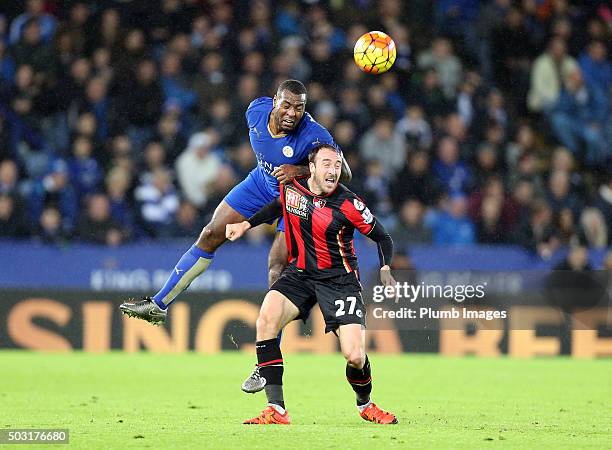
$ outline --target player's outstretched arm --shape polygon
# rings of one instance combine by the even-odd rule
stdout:
[[[376,221],[373,228],[367,236],[375,242],[377,243],[379,256],[380,270],[380,278],[383,285],[388,286],[394,286],[396,282],[391,274],[390,266],[393,254],[393,242],[391,236],[380,222]]]
[[[391,275],[390,266],[393,255],[393,242],[391,236],[380,222],[376,218],[362,200],[357,197],[347,199],[340,208],[345,216],[359,232],[376,242],[378,247],[380,266],[380,274],[381,282],[386,286],[395,285],[395,281]]]
[[[260,224],[274,220],[282,215],[282,205],[279,197],[277,198],[262,208],[250,218],[246,221],[226,225],[226,238],[231,241],[234,241],[242,237],[247,230]]]

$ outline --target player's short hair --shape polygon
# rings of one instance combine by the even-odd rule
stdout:
[[[314,162],[316,157],[318,153],[321,149],[327,148],[333,150],[337,153],[342,156],[342,151],[337,145],[326,143],[317,146],[312,149],[309,154],[308,157],[309,162],[315,163]]]
[[[307,90],[304,84],[298,80],[290,79],[282,82],[279,86],[277,92],[279,94],[284,91],[287,90],[292,93],[298,95],[303,95],[301,94],[307,95]]]

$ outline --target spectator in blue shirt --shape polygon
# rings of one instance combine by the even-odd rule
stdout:
[[[580,70],[576,69],[569,75],[565,86],[551,115],[551,125],[556,138],[566,147],[576,154],[580,151],[582,142],[586,147],[586,163],[592,167],[606,160],[603,130],[607,116],[607,99],[604,93],[585,84]]]
[[[142,232],[136,225],[132,199],[130,198],[129,191],[132,180],[131,174],[126,168],[119,166],[115,166],[109,171],[105,181],[106,187],[106,191],[109,200],[111,217],[121,226],[127,236],[140,237]]]
[[[55,159],[51,163],[47,174],[39,180],[34,183],[29,194],[29,208],[30,216],[33,220],[38,221],[45,207],[49,205],[56,205],[61,213],[62,220],[62,224],[61,228],[69,233],[74,227],[79,211],[78,199],[74,187],[69,183],[68,168],[66,162],[61,159]]]
[[[74,141],[72,148],[73,157],[68,162],[68,169],[71,183],[76,189],[77,194],[80,200],[85,196],[93,193],[97,190],[102,179],[102,171],[97,161],[92,156],[93,148],[93,144],[88,138],[79,136]]]
[[[467,201],[465,196],[458,194],[453,194],[449,199],[446,207],[444,211],[437,215],[432,226],[434,244],[439,245],[471,245],[475,243],[475,229],[474,225],[467,215]]]
[[[197,97],[194,91],[188,88],[182,77],[181,59],[179,55],[174,53],[167,53],[164,57],[162,63],[162,74],[161,81],[165,99],[166,105],[175,105],[181,113],[189,112],[196,104]]]
[[[612,84],[612,64],[607,59],[607,50],[605,45],[600,41],[592,41],[587,48],[581,55],[578,60],[580,68],[582,71],[585,82],[590,88],[600,90],[607,93]]]
[[[44,12],[44,8],[45,4],[44,0],[28,0],[26,4],[26,11],[15,18],[11,23],[9,34],[9,42],[13,44],[17,43],[22,36],[23,30],[27,22],[35,18],[39,22],[42,39],[49,44],[52,41],[56,27],[56,20],[54,16]]]
[[[0,38],[0,84],[7,87],[12,85],[14,81],[15,73],[15,64],[12,58],[9,54],[7,50],[6,43]]]
[[[81,105],[81,110],[93,113],[96,119],[97,126],[96,131],[96,139],[103,142],[111,135],[111,120],[115,114],[108,96],[108,87],[106,81],[101,77],[94,77],[87,83],[85,91],[85,97]]]
[[[179,197],[171,181],[171,177],[169,171],[162,168],[158,168],[153,172],[151,181],[146,181],[135,189],[135,200],[138,202],[143,226],[148,235],[155,237],[164,237],[169,235],[179,206]]]
[[[432,165],[433,175],[448,194],[466,194],[469,189],[471,181],[470,171],[466,165],[459,157],[459,150],[457,142],[452,137],[445,137],[439,143],[438,147],[437,158]]]

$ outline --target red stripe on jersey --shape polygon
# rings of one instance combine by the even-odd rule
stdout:
[[[326,269],[332,267],[331,255],[330,254],[327,242],[326,233],[328,228],[332,221],[332,209],[325,207],[321,208],[315,208],[312,215],[312,232],[317,262],[317,269]]]
[[[286,213],[287,217],[289,218],[288,229],[286,226],[286,232],[289,230],[292,234],[295,240],[298,248],[294,250],[297,252],[297,261],[296,266],[301,269],[305,269],[305,259],[306,251],[302,235],[301,228],[300,217],[290,213]]]
[[[346,217],[353,225],[356,228],[363,234],[366,235],[371,231],[373,226],[373,222],[367,224],[361,212],[357,210],[353,203],[349,198],[342,203],[340,209]],[[360,202],[363,207],[364,212],[366,208],[364,202]]]
[[[286,244],[288,252],[288,262],[291,262],[293,258],[292,255],[292,251],[291,234],[289,229],[288,214],[286,209],[285,200],[285,189],[283,184],[279,184],[279,190],[281,202],[283,209],[283,216],[285,228],[285,236]]]

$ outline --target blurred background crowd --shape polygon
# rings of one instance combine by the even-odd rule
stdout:
[[[350,185],[385,223],[399,246],[430,245],[516,244],[546,257],[560,247],[574,244],[603,249],[612,243],[612,70],[610,56],[612,9],[605,1],[529,0],[410,0],[281,0],[225,1],[183,0],[115,1],[3,0],[0,9],[0,236],[59,244],[76,241],[113,245],[142,240],[196,237],[224,195],[255,166],[243,112],[255,97],[273,94],[280,81],[293,77],[306,83],[309,91],[307,110],[330,131],[343,150],[355,176]],[[399,55],[391,72],[378,76],[362,74],[352,60],[352,48],[359,35],[373,29],[385,31],[395,39]]]

